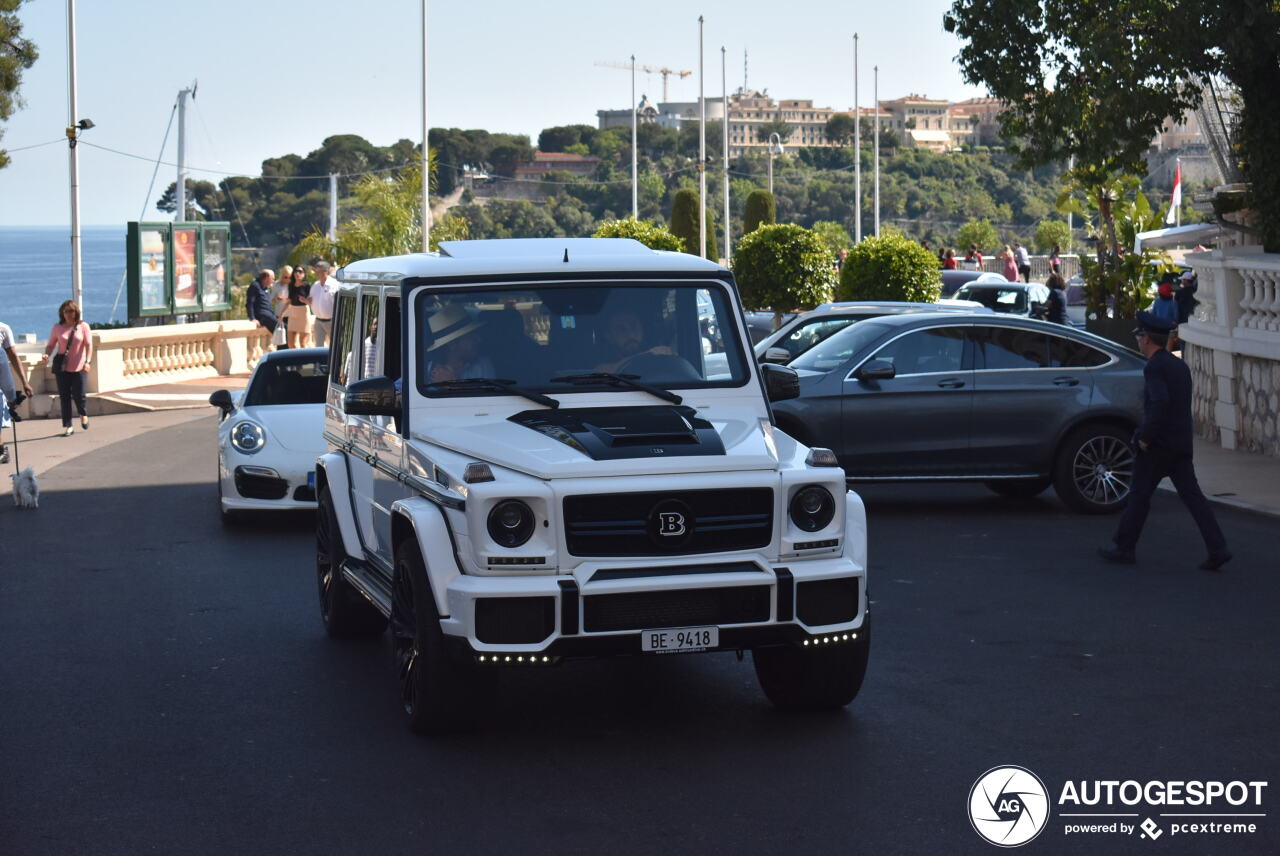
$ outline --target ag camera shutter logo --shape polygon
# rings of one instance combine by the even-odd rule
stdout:
[[[991,769],[978,778],[971,789],[968,805],[969,818],[975,831],[988,842],[1001,847],[1017,847],[1032,840],[1046,827],[1049,816],[1049,801],[1047,791],[1042,781],[1032,771],[1016,766],[1000,766]]]

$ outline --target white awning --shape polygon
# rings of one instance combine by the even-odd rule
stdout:
[[[1139,233],[1135,236],[1134,253],[1140,252],[1144,246],[1155,248],[1167,248],[1185,245],[1216,243],[1220,238],[1221,227],[1215,223],[1199,223],[1154,230]]]

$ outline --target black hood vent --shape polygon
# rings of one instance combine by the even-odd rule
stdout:
[[[709,422],[698,417],[692,408],[681,406],[643,406],[630,407],[535,410],[525,411],[509,417],[510,421],[558,440],[595,460],[684,456],[725,455],[722,440]]]

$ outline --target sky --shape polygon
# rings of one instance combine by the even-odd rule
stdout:
[[[114,225],[137,219],[166,219],[153,205],[176,175],[176,118],[149,196],[149,188],[178,92],[199,81],[187,111],[186,160],[191,178],[218,181],[224,173],[258,175],[263,159],[294,153],[306,155],[333,134],[355,133],[380,146],[421,137],[421,0],[312,0],[299,4],[272,0],[175,3],[170,0],[119,0],[111,3],[78,1],[76,8],[78,115],[94,122],[79,148],[81,224]],[[630,100],[630,71],[598,66],[595,61],[627,62],[694,71],[687,79],[670,78],[671,101],[694,101],[698,98],[699,15],[704,16],[705,95],[712,98],[722,91],[721,47],[725,48],[729,91],[742,85],[747,51],[747,85],[778,98],[810,98],[820,107],[848,110],[854,102],[853,34],[859,34],[859,103],[872,104],[873,67],[878,66],[881,99],[914,93],[957,100],[987,93],[964,82],[954,59],[961,44],[941,26],[946,0],[900,0],[894,3],[800,0],[789,4],[759,0],[655,0],[631,6],[588,0],[489,0],[475,4],[428,1],[429,125],[527,134],[535,144],[540,129],[561,124],[596,124],[596,109],[624,109]],[[2,125],[12,163],[0,172],[0,225],[70,225],[69,158],[63,133],[68,121],[67,2],[32,0],[18,9],[26,37],[37,43],[41,57],[24,75],[20,95],[26,105]],[[661,100],[661,75],[636,73],[636,91]]]

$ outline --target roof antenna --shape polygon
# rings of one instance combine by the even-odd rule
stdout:
[[[563,262],[565,263],[569,263],[568,247],[566,247],[564,251]]]

